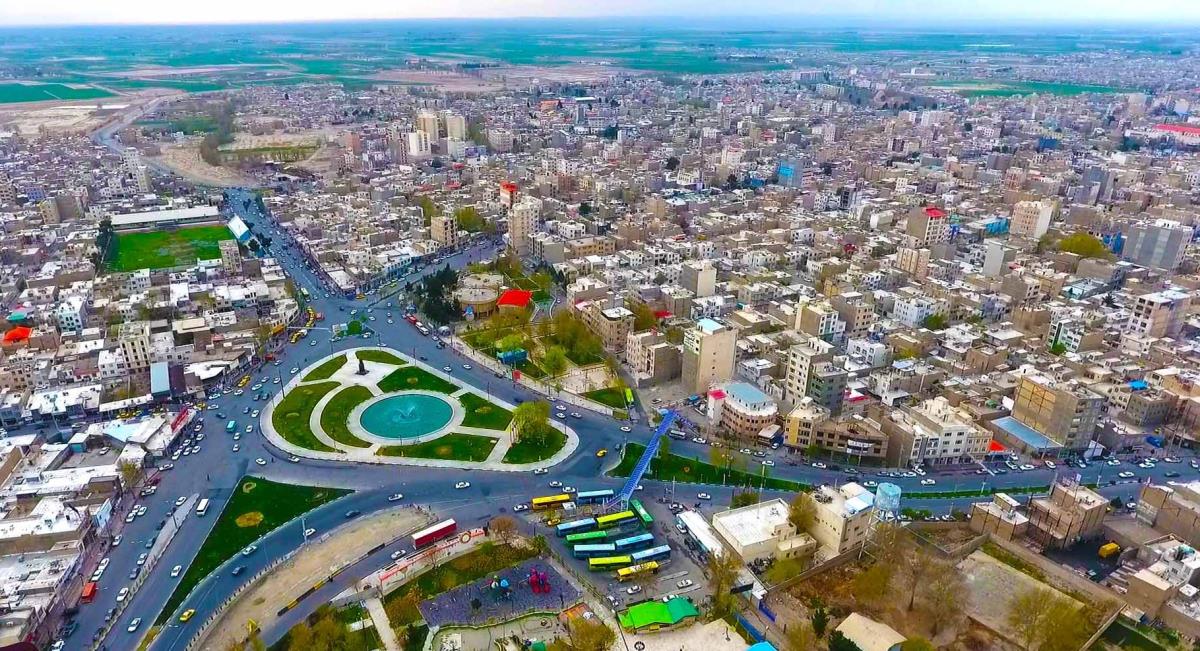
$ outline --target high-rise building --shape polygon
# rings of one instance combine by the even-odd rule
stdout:
[[[1016,259],[1016,250],[1007,246],[1002,242],[994,239],[987,241],[983,267],[984,276],[997,277],[1004,275],[1009,269],[1008,265]]]
[[[949,219],[947,213],[942,209],[932,206],[914,208],[909,215],[905,232],[915,241],[915,247],[927,247],[933,244],[943,243],[949,241]]]
[[[1122,258],[1141,266],[1166,270],[1174,270],[1180,265],[1188,244],[1192,237],[1192,229],[1170,220],[1161,219],[1151,223],[1143,223],[1132,226],[1127,235],[1127,239],[1122,250]]]
[[[530,249],[529,236],[539,230],[542,203],[539,199],[524,195],[510,210],[508,216],[508,226],[509,246],[519,255],[527,255]]]
[[[808,387],[814,370],[819,364],[832,361],[834,345],[814,336],[809,336],[799,343],[791,347],[786,354],[786,370],[784,378],[784,400],[790,404],[797,404],[803,398],[808,395]]]
[[[1176,290],[1165,290],[1165,291],[1142,295],[1136,298],[1127,325],[1128,331],[1141,336],[1159,338],[1177,336],[1181,330],[1190,306],[1190,294]]]
[[[900,247],[897,253],[897,268],[919,280],[925,279],[928,274],[931,251],[927,248],[918,248]]]
[[[716,280],[717,276],[715,267],[708,261],[689,261],[681,265],[679,284],[690,291],[697,297],[712,296],[715,292]]]
[[[452,214],[435,215],[431,220],[430,224],[431,238],[445,246],[452,247],[457,246],[459,238],[459,231],[456,217]]]
[[[1054,381],[1041,375],[1024,375],[1017,387],[1012,412],[1012,418],[1044,437],[1064,448],[1074,450],[1086,448],[1092,439],[1104,400],[1101,396],[1080,385]]]
[[[1015,204],[1012,213],[1010,231],[1011,235],[1033,239],[1038,239],[1048,232],[1056,207],[1052,201],[1022,201]]]
[[[430,141],[436,141],[440,136],[440,123],[438,115],[432,111],[424,110],[419,112],[416,118],[416,130],[425,133]]]
[[[706,318],[698,321],[696,325],[684,333],[682,360],[682,378],[685,389],[692,394],[703,394],[715,385],[727,382],[733,377],[736,353],[736,329],[711,319]]]
[[[463,141],[467,140],[468,128],[466,119],[463,115],[448,111],[443,114],[446,137],[449,139]]]
[[[426,132],[418,130],[406,134],[406,150],[409,160],[416,160],[429,157],[432,153],[430,138]]]

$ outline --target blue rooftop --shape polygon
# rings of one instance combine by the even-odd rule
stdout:
[[[1133,380],[1129,382],[1130,389],[1137,391],[1141,390],[1145,390],[1149,388],[1149,386],[1147,382],[1143,380]]]
[[[1041,450],[1062,448],[1060,444],[1022,423],[1011,416],[994,420],[995,425],[1007,433],[1020,440],[1031,448]]]
[[[743,404],[756,404],[770,402],[771,398],[754,386],[748,383],[742,382],[735,382],[727,384],[724,388],[731,395],[739,402]]]

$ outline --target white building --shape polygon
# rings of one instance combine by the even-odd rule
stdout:
[[[797,532],[789,520],[790,506],[783,500],[779,498],[714,514],[712,518],[712,526],[730,548],[747,563],[769,558],[780,560],[807,556],[815,551],[817,544],[815,539],[806,532]]]

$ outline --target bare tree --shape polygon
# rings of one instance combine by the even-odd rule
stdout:
[[[935,569],[936,562],[930,555],[920,548],[912,547],[906,556],[905,561],[901,566],[898,578],[902,587],[908,594],[907,610],[911,611],[914,606],[918,590],[932,574]]]
[[[503,515],[494,517],[490,520],[488,529],[490,534],[495,536],[498,541],[506,545],[510,545],[517,535],[517,524],[514,519],[508,516]]]
[[[801,620],[787,628],[785,635],[785,643],[787,651],[811,651],[817,648],[817,637],[810,624],[806,621]]]
[[[947,562],[937,562],[932,567],[931,575],[926,583],[925,601],[932,625],[932,634],[935,638],[943,626],[958,619],[961,614],[966,591],[962,576],[952,564]]]
[[[1042,588],[1032,588],[1017,595],[1010,604],[1007,618],[1007,622],[1014,636],[1024,649],[1032,651],[1036,649],[1047,624],[1051,606],[1055,596],[1050,590]]]

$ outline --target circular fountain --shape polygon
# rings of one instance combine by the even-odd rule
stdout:
[[[422,393],[405,393],[385,397],[368,405],[359,416],[359,423],[365,431],[376,437],[395,440],[414,439],[422,437],[442,429],[449,423],[453,416],[454,410],[448,401],[439,397]]]

